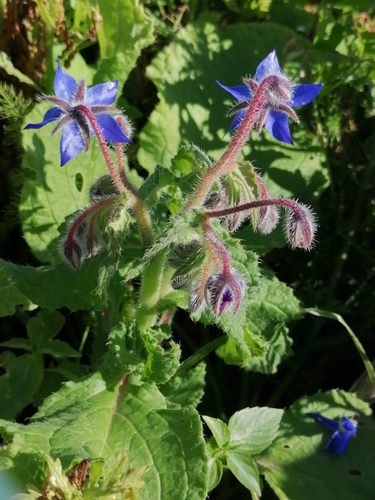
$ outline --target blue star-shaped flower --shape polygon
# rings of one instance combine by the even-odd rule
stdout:
[[[277,140],[290,144],[294,144],[290,133],[288,121],[288,116],[298,123],[298,118],[293,108],[304,106],[314,100],[322,88],[323,84],[301,84],[293,85],[282,71],[279,64],[275,50],[273,50],[258,66],[253,79],[244,79],[245,85],[232,87],[228,87],[217,81],[217,83],[239,101],[228,113],[230,115],[236,114],[230,128],[231,131],[239,126],[259,86],[266,77],[273,75],[280,78],[281,83],[284,84],[284,88],[290,87],[290,92],[291,99],[286,101],[276,95],[270,95],[263,107],[259,115],[258,124],[258,131],[260,131],[264,125],[267,131]]]
[[[100,84],[87,88],[84,79],[77,83],[75,79],[62,70],[59,59],[54,81],[54,96],[44,95],[40,98],[55,105],[44,114],[43,121],[37,124],[28,124],[24,129],[38,129],[56,120],[58,122],[52,132],[52,136],[62,129],[62,135],[60,143],[61,166],[79,154],[83,149],[88,150],[90,142],[90,135],[95,135],[87,115],[87,109],[94,116],[105,140],[112,142],[131,142],[113,116],[120,115],[120,111],[111,106],[115,100],[118,86],[117,81]]]
[[[316,413],[311,412],[307,414],[312,417],[316,420],[324,425],[334,432],[324,449],[329,452],[335,453],[340,455],[344,453],[349,442],[352,437],[356,434],[357,428],[357,423],[354,421],[345,417],[341,417],[340,421],[332,420],[328,418]]]

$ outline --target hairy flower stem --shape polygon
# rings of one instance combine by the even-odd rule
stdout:
[[[265,92],[270,84],[269,78],[265,78],[259,87],[236,133],[220,160],[203,176],[187,204],[186,209],[202,206],[213,184],[218,178],[234,169],[238,157],[247,140],[249,135],[255,124],[258,118],[266,99]]]
[[[81,225],[89,216],[105,207],[109,206],[115,202],[118,196],[111,196],[113,197],[108,197],[97,202],[89,207],[80,214],[73,222],[69,229],[67,236],[67,240],[70,244],[73,241],[75,233]]]
[[[122,143],[116,143],[116,149],[121,180],[124,187],[129,196],[129,200],[131,204],[139,229],[144,247],[146,248],[152,244],[154,237],[150,215],[146,205],[132,184],[131,184],[126,175],[125,168],[124,155]]]
[[[205,243],[206,249],[209,255],[213,260],[217,264],[221,264],[223,268],[223,274],[229,275],[231,271],[230,259],[227,250],[224,245],[217,237],[212,229],[209,217],[205,216],[201,222]]]
[[[204,215],[208,218],[214,218],[223,217],[234,214],[239,212],[267,206],[283,206],[295,212],[303,218],[305,211],[301,206],[301,205],[293,200],[281,198],[272,199],[271,197],[266,199],[256,200],[236,206],[230,207],[224,209],[216,210],[207,210]]]
[[[88,118],[97,138],[107,165],[112,178],[120,192],[125,192],[127,190],[122,181],[111,158],[106,142],[98,124],[94,115],[88,107],[82,104],[81,103],[78,107],[86,116]]]

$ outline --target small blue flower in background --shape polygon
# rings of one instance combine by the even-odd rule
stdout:
[[[307,414],[333,431],[333,434],[324,449],[329,452],[335,453],[340,455],[344,453],[349,442],[352,437],[356,434],[357,428],[357,423],[354,421],[345,417],[341,417],[340,421],[332,420],[328,418],[316,413],[311,412]]]
[[[112,115],[121,114],[119,110],[111,106],[115,100],[118,86],[117,81],[100,84],[87,88],[84,79],[77,83],[75,79],[62,70],[59,59],[54,81],[54,96],[42,95],[41,99],[56,105],[45,113],[43,121],[37,124],[28,124],[24,129],[38,129],[54,121],[58,121],[52,132],[52,136],[62,129],[62,135],[60,143],[61,166],[79,154],[83,149],[88,150],[90,142],[90,135],[95,135],[87,116],[80,106],[86,107],[95,118],[105,140],[112,142],[130,142],[130,140]]]
[[[288,121],[288,116],[298,123],[298,118],[293,108],[300,107],[308,104],[316,98],[324,84],[301,84],[293,85],[282,71],[279,64],[275,50],[274,50],[258,65],[253,79],[244,79],[245,85],[230,87],[224,85],[217,81],[217,83],[239,101],[234,107],[229,110],[228,115],[235,115],[230,128],[231,131],[237,128],[243,119],[256,91],[264,79],[269,76],[274,75],[279,77],[284,80],[285,87],[290,86],[291,94],[291,100],[286,102],[277,98],[275,95],[268,99],[261,110],[258,122],[258,133],[265,126],[266,130],[277,140],[290,144],[294,144],[290,133]]]

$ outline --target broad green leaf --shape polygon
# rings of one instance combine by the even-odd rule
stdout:
[[[192,405],[196,407],[202,398],[204,393],[206,369],[205,363],[201,363],[188,371],[179,371],[167,382],[159,387],[160,390],[169,402],[183,406]]]
[[[283,414],[283,410],[265,407],[255,407],[251,408],[246,408],[235,413],[229,420],[228,425],[230,436],[229,449],[238,449],[252,455],[258,454],[270,445],[275,438]]]
[[[201,416],[211,431],[216,442],[219,448],[224,448],[228,444],[230,437],[230,432],[227,425],[223,421],[219,419],[207,416]]]
[[[72,348],[68,343],[59,340],[53,339],[55,340],[46,340],[40,343],[38,347],[38,351],[42,354],[49,354],[56,358],[71,357],[81,357],[81,353]]]
[[[215,83],[215,79],[228,86],[240,85],[244,76],[254,72],[261,60],[276,47],[282,68],[297,82],[303,59],[312,75],[312,84],[315,79],[309,63],[309,57],[313,50],[311,44],[291,30],[271,23],[240,23],[220,29],[205,19],[199,22],[190,24],[175,35],[172,42],[156,56],[147,70],[147,74],[157,87],[159,102],[141,133],[138,159],[143,167],[152,172],[157,164],[169,166],[181,143],[186,144],[192,142],[217,159],[230,138],[228,131],[231,122],[225,115],[227,108],[232,102],[232,97]],[[266,184],[278,195],[290,193],[309,203],[326,187],[328,177],[324,167],[325,158],[322,148],[308,131],[303,121],[299,129],[291,123],[292,134],[297,145],[292,149],[273,140],[263,131],[258,141],[255,131],[252,136],[251,160],[261,172],[264,168]],[[292,42],[294,51],[288,50]]]
[[[65,323],[65,319],[59,311],[53,311],[43,310],[39,311],[37,315],[29,320],[26,327],[28,335],[31,341],[35,347],[38,347],[41,342],[47,340],[53,339],[59,332]]]
[[[33,347],[28,339],[18,338],[13,338],[13,339],[0,343],[0,346],[7,347],[15,348],[16,349],[20,349],[28,351],[32,351]]]
[[[22,294],[15,285],[10,282],[5,271],[2,267],[0,262],[0,293],[1,297],[0,306],[0,317],[13,315],[15,311],[17,305],[21,305],[27,310],[31,310],[35,308],[34,304],[30,301],[28,297]]]
[[[99,263],[97,258],[95,261],[87,263],[77,272],[73,271],[63,264],[55,266],[47,266],[36,268],[18,265],[0,260],[0,262],[11,283],[19,289],[21,293],[28,297],[32,302],[40,306],[51,310],[63,307],[67,307],[72,311],[100,306],[105,301],[99,295],[96,289]]]
[[[89,189],[92,183],[108,171],[96,138],[92,138],[88,154],[81,153],[64,167],[60,167],[60,151],[59,147],[61,132],[51,138],[52,123],[41,129],[23,131],[23,144],[25,151],[23,162],[23,167],[29,171],[29,177],[24,183],[21,195],[20,210],[20,215],[25,238],[35,256],[41,261],[55,263],[61,262],[58,250],[61,237],[59,230],[60,226],[65,223],[66,219],[74,213],[85,208],[89,202]],[[44,113],[52,106],[45,103],[40,103],[25,117],[25,123],[37,123],[42,121]]]
[[[252,494],[253,499],[259,498],[261,491],[259,481],[259,474],[257,466],[255,462],[247,452],[239,449],[234,450],[229,450],[226,452],[227,464],[228,467],[235,476]]]
[[[0,417],[6,419],[14,419],[20,411],[33,401],[33,397],[39,388],[42,382],[44,374],[43,369],[43,361],[31,354],[27,354],[14,358],[7,364],[7,373],[0,378],[5,377],[6,383],[0,395]]]
[[[373,498],[373,483],[369,480],[375,468],[375,425],[370,407],[353,394],[342,391],[333,390],[326,393],[319,393],[310,397],[304,397],[295,402],[289,409],[284,412],[276,440],[263,452],[255,458],[261,472],[278,497],[283,500],[294,498],[308,500],[330,500],[334,498],[348,500],[369,499]],[[309,412],[315,412],[332,419],[338,419],[343,416],[350,417],[357,413],[360,424],[356,437],[352,439],[343,455],[333,455],[324,451],[324,447],[333,433],[306,414]]]
[[[263,275],[259,277],[254,287],[248,289],[246,303],[246,318],[242,327],[242,340],[251,356],[244,358],[238,343],[235,346],[232,342],[219,348],[216,352],[229,364],[240,364],[244,363],[247,369],[264,373],[275,373],[281,361],[290,355],[292,341],[288,334],[288,330],[284,323],[292,320],[299,319],[302,311],[299,302],[294,295],[292,290],[280,281],[268,271],[262,270]]]
[[[105,81],[117,79],[126,80],[142,50],[153,42],[153,29],[151,20],[146,16],[143,9],[138,0],[114,0],[109,3],[105,0],[89,0],[99,11],[102,21],[98,26],[98,38],[102,60],[94,80],[95,83],[101,83]]]
[[[47,399],[27,426],[3,421],[0,422],[1,433],[9,443],[7,447],[0,450],[0,467],[4,470],[12,469],[15,478],[23,484],[33,484],[40,488],[46,476],[46,465],[40,454],[44,453],[61,460],[64,472],[85,458],[90,462],[103,460],[103,478],[108,477],[114,459],[120,452],[125,453],[132,467],[146,467],[147,471],[142,478],[145,483],[136,496],[141,500],[169,500],[204,499],[207,492],[207,460],[199,414],[191,407],[180,409],[167,410],[165,399],[154,385],[134,383],[126,376],[122,376],[117,384],[103,379],[100,374],[95,374],[77,383],[68,382],[56,393]]]

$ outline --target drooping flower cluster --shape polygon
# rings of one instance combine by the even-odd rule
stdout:
[[[191,247],[200,254],[193,272],[182,272],[173,278],[171,284],[176,287],[189,287],[189,302],[192,313],[208,308],[217,316],[228,311],[234,314],[241,308],[246,287],[245,278],[233,267],[228,249],[214,232],[211,222],[216,217],[229,232],[235,232],[246,219],[250,219],[253,229],[267,235],[278,225],[280,207],[286,209],[285,228],[286,239],[292,248],[311,249],[316,231],[315,217],[310,208],[296,201],[271,196],[262,179],[249,162],[239,162],[239,155],[255,125],[259,133],[264,126],[276,139],[292,144],[288,122],[289,117],[298,122],[294,108],[310,103],[321,90],[322,84],[296,85],[282,72],[274,50],[257,67],[254,78],[246,78],[242,86],[228,87],[218,84],[238,100],[228,114],[235,115],[230,129],[237,131],[235,136],[220,159],[203,173],[182,212],[189,213],[196,208],[201,211],[201,217],[192,229],[196,239]],[[131,127],[127,117],[114,106],[118,85],[117,80],[88,88],[84,79],[78,82],[64,71],[58,61],[54,84],[54,95],[44,95],[40,97],[54,106],[44,114],[43,122],[26,125],[26,129],[37,129],[56,121],[52,134],[62,131],[60,145],[61,167],[90,146],[91,137],[96,136],[109,170],[109,176],[115,187],[106,192],[91,197],[91,204],[74,218],[61,245],[61,256],[74,269],[80,268],[85,257],[95,257],[103,246],[102,219],[108,223],[119,212],[132,212],[138,224],[144,248],[152,246],[154,236],[149,211],[145,202],[129,181],[126,174],[123,144],[130,141]],[[107,142],[112,142],[117,155],[117,167],[108,149]],[[115,222],[116,230],[130,218],[120,216]]]

